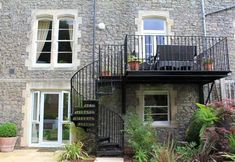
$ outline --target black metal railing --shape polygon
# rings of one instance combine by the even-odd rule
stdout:
[[[116,143],[122,149],[124,145],[124,136],[123,132],[124,128],[124,121],[120,115],[112,110],[108,109],[109,108],[100,107],[98,113],[99,111],[99,118],[98,125],[99,129],[98,134],[100,137],[107,137],[111,138],[109,140],[110,143]]]
[[[99,68],[99,72],[101,76],[123,76],[124,72],[124,45],[105,45],[101,48],[99,45],[99,64],[100,64]]]
[[[95,100],[96,98],[96,80],[98,79],[99,75],[98,71],[99,67],[99,63],[98,60],[97,60],[83,67],[75,73],[71,79],[71,114],[75,113],[76,109],[76,108],[84,106],[83,105],[83,101],[86,100]]]
[[[146,71],[152,70],[156,71],[165,70],[188,71],[229,71],[229,63],[227,42],[227,38],[223,37],[210,37],[188,36],[183,36],[149,35],[127,35],[125,43],[126,47],[125,52],[126,66],[126,70],[133,70]],[[211,63],[211,65],[207,64]]]

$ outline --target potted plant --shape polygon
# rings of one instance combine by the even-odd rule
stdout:
[[[17,138],[16,135],[17,137],[17,128],[16,124],[8,122],[6,123],[4,123],[0,125],[0,151],[3,152],[9,152],[13,151]]]
[[[134,50],[133,52],[128,55],[128,60],[129,70],[133,70],[138,71],[140,66],[141,61],[137,58],[136,53]]]
[[[107,67],[103,68],[101,72],[101,76],[111,76],[112,74],[110,70],[111,68],[110,68]]]
[[[78,143],[74,143],[65,145],[64,149],[65,149],[59,156],[59,162],[63,162],[67,161],[72,162],[93,162],[96,160],[93,158],[89,157],[88,153],[83,149],[83,143],[81,142],[76,142]]]
[[[204,60],[203,63],[204,70],[208,71],[212,71],[213,69],[213,62],[214,62],[212,58],[208,58]]]

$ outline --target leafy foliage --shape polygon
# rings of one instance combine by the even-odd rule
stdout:
[[[192,143],[184,143],[184,145],[182,146],[177,146],[176,148],[176,152],[179,156],[178,157],[178,161],[181,162],[191,162],[194,157],[198,152],[198,149],[196,149],[196,145],[198,145],[194,142],[190,142]]]
[[[138,115],[133,113],[129,113],[128,115],[127,113],[127,119],[125,125],[125,133],[126,133],[128,137],[128,141],[129,145],[133,148],[136,153],[134,157],[138,159],[138,161],[143,162],[150,158],[152,149],[156,146],[156,137],[155,132],[152,126],[151,125],[151,121],[144,123],[143,122]]]
[[[228,134],[229,144],[231,149],[231,153],[234,153],[235,155],[235,135],[234,134],[230,134],[229,136]]]
[[[234,162],[235,162],[235,154],[227,153],[223,153],[225,154],[221,156],[223,156],[230,159]]]
[[[64,160],[84,160],[89,158],[88,154],[83,150],[83,144],[81,142],[77,142],[79,143],[76,143],[65,145],[64,149],[66,149],[60,154],[59,159],[59,161],[62,162]]]
[[[188,128],[186,132],[186,141],[191,142],[196,142],[199,146],[200,142],[200,138],[203,134],[206,128],[212,125],[219,120],[219,117],[217,116],[217,112],[212,108],[202,104],[196,103],[198,104],[196,104],[199,109],[193,115]]]
[[[159,146],[154,149],[153,150],[153,154],[152,154],[153,156],[151,160],[149,161],[154,162],[176,162],[175,148],[175,144],[173,140],[172,140],[169,135],[168,138],[167,144],[163,145],[164,146]]]
[[[6,122],[8,123],[1,124],[0,127],[0,137],[16,137],[17,133],[17,127],[15,123]]]

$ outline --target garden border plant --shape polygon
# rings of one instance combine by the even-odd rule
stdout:
[[[0,151],[3,152],[9,152],[13,151],[16,143],[17,137],[17,127],[15,123],[9,122],[5,122],[7,123],[0,124]]]

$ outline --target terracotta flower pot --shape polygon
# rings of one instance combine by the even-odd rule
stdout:
[[[204,70],[208,71],[212,71],[213,69],[213,64],[211,63],[205,63],[204,66]]]
[[[131,61],[129,62],[128,63],[130,71],[131,70],[138,71],[140,66],[140,61]]]
[[[0,151],[3,152],[12,152],[14,149],[15,144],[17,139],[17,137],[0,137]]]
[[[102,71],[101,74],[101,76],[111,76],[111,72],[109,71]]]

